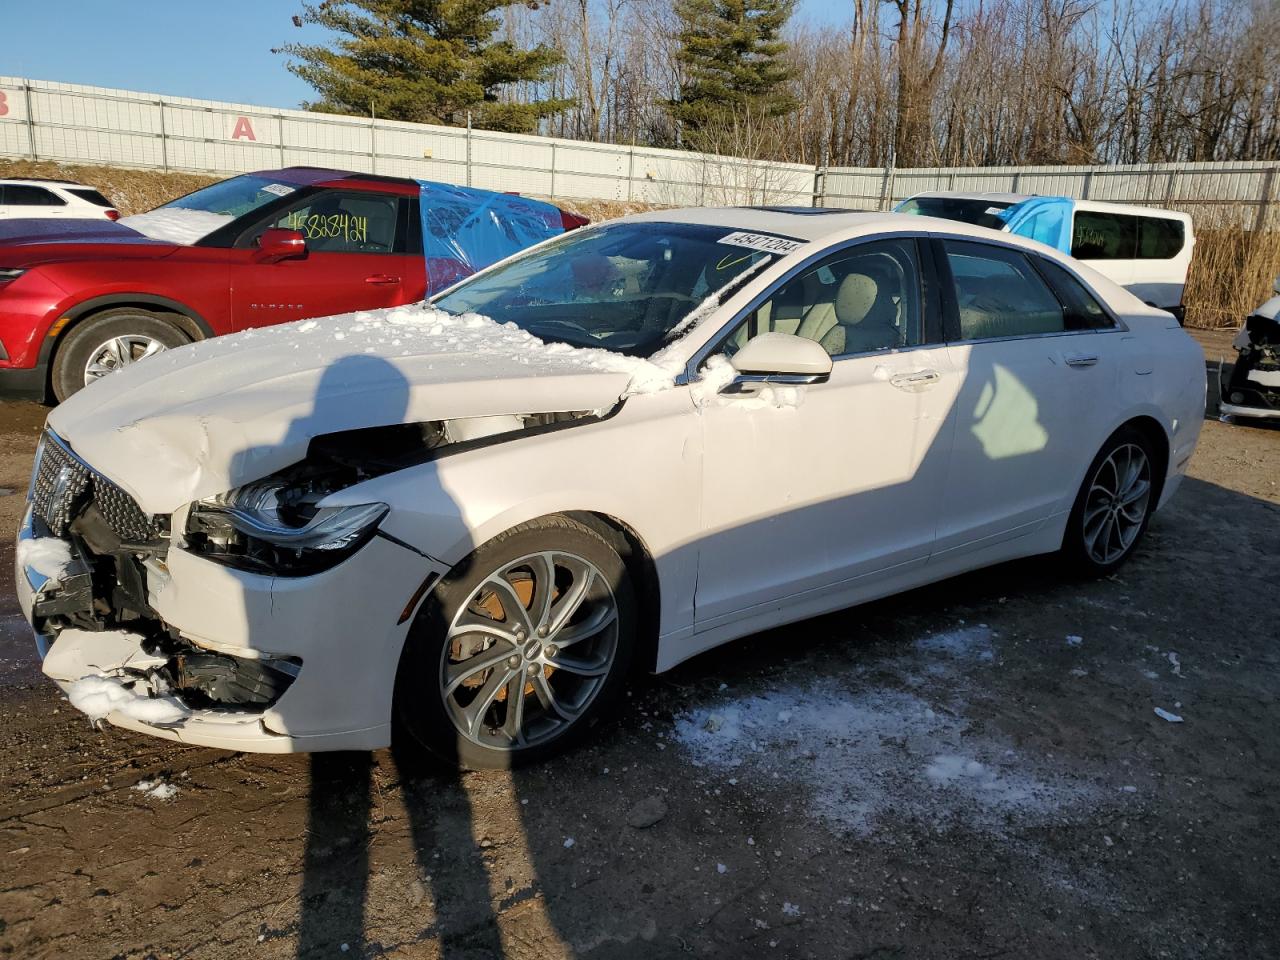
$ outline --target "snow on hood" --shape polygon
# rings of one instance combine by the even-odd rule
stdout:
[[[154,210],[122,218],[118,223],[153,239],[181,245],[191,245],[233,220],[231,215],[177,207],[161,207]]]
[[[465,417],[608,409],[624,394],[651,392],[672,385],[674,366],[604,351],[544,342],[518,328],[475,315],[453,316],[423,304],[292,323],[218,338],[158,354],[90,385],[53,410],[48,423],[86,462],[129,492],[147,513],[168,513],[187,503],[228,490],[302,460],[312,437],[342,430]]]

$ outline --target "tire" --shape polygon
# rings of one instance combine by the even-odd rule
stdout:
[[[564,516],[550,516],[518,526],[479,547],[443,579],[424,602],[409,631],[397,672],[393,711],[402,730],[437,757],[467,769],[502,769],[543,760],[573,747],[617,705],[637,646],[637,604],[633,585],[620,555],[596,532]]]
[[[106,353],[107,362],[96,364],[105,370],[113,365],[117,368],[135,361],[148,351],[155,352],[189,343],[190,338],[162,314],[128,306],[102,311],[76,324],[57,348],[52,361],[51,384],[56,398],[60,403],[86,385],[87,368]],[[119,350],[112,355],[107,345],[117,343]]]
[[[1104,577],[1119,568],[1132,554],[1144,535],[1156,503],[1160,479],[1156,475],[1158,460],[1150,440],[1136,428],[1125,425],[1110,437],[1090,465],[1069,517],[1062,550],[1063,556],[1074,571],[1085,576]]]

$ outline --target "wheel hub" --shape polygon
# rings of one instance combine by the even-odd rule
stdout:
[[[475,588],[452,622],[443,648],[440,684],[446,708],[460,735],[479,745],[502,750],[521,749],[559,736],[580,716],[604,684],[617,649],[617,605],[610,586],[598,569],[583,557],[556,551],[525,556],[494,571]]]

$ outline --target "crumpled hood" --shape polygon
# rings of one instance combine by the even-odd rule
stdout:
[[[189,502],[223,492],[302,460],[312,437],[342,430],[464,417],[607,409],[638,382],[645,391],[670,380],[671,375],[649,362],[611,353],[543,342],[518,328],[473,315],[457,317],[420,305],[298,322],[201,342],[153,356],[84,388],[52,412],[48,424],[85,462],[128,491],[148,514],[168,513]]]

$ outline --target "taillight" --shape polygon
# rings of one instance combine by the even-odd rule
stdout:
[[[120,219],[120,213],[114,209],[105,209],[105,215],[109,220],[116,221]]]
[[[587,218],[567,211],[561,210],[560,212],[563,229],[567,232],[588,225],[591,221]]]

